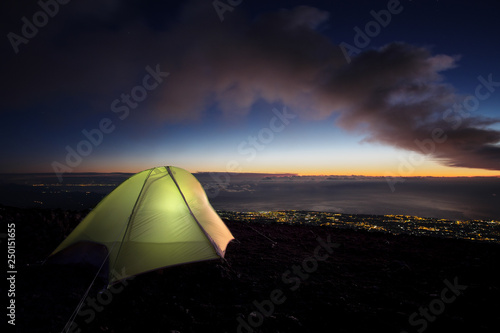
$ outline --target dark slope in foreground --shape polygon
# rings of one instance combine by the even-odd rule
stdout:
[[[383,332],[420,331],[431,332],[496,332],[500,326],[497,316],[500,293],[500,245],[465,241],[373,233],[298,225],[243,224],[225,221],[238,241],[229,244],[225,261],[212,261],[169,268],[141,275],[115,288],[115,292],[99,296],[92,289],[77,318],[73,332],[252,332]],[[60,332],[73,312],[93,277],[92,271],[85,267],[38,265],[63,239],[86,213],[70,211],[0,208],[2,231],[6,229],[5,223],[16,222],[17,245],[16,328],[18,332]],[[438,299],[447,285],[444,280],[467,287],[458,297],[445,289],[446,304]],[[318,237],[341,245],[330,253],[319,247]],[[424,312],[429,306],[428,315],[414,314],[415,325],[410,325],[408,318],[421,307]],[[315,254],[319,257],[328,257],[323,261],[313,260]],[[294,273],[295,265],[305,267]]]

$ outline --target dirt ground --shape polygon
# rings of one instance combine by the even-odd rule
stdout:
[[[500,293],[500,245],[458,240],[374,233],[314,226],[248,223],[225,221],[237,240],[228,245],[225,260],[217,260],[172,267],[140,275],[117,285],[105,293],[97,293],[104,282],[98,279],[89,293],[69,332],[341,332],[497,332],[500,327],[498,316]],[[54,210],[22,209],[0,207],[1,225],[15,221],[17,243],[16,332],[61,332],[70,318],[94,276],[95,270],[82,266],[40,265],[87,212]]]

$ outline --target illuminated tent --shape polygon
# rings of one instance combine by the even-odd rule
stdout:
[[[101,201],[54,251],[48,260],[58,263],[70,263],[87,262],[103,268],[102,272],[108,277],[108,283],[112,284],[124,278],[164,267],[186,263],[215,259],[224,257],[227,245],[234,237],[211,206],[201,185],[194,176],[185,170],[175,167],[156,167],[136,174],[125,181]]]

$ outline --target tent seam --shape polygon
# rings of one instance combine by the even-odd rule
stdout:
[[[224,257],[224,253],[219,247],[217,244],[200,223],[192,211],[190,206],[187,201],[184,195],[173,174],[170,168],[170,166],[166,166],[167,170],[183,199],[191,215],[194,219],[197,224],[203,232],[214,248],[217,255],[218,255],[222,258]]]
[[[133,208],[126,225],[126,227],[121,240],[121,243],[114,261],[114,264],[111,271],[115,269],[117,260],[118,260],[124,240],[128,230],[133,217],[136,211],[137,206],[140,200],[145,186],[154,168],[149,171],[149,172],[147,176],[144,181],[143,185],[136,201]],[[108,286],[109,284],[109,275],[108,277]]]

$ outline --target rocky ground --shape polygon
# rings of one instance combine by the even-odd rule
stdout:
[[[226,259],[178,266],[144,274],[123,282],[104,294],[97,294],[103,281],[97,280],[81,308],[70,331],[77,332],[362,332],[497,332],[500,327],[498,316],[500,293],[500,245],[457,240],[374,233],[299,225],[260,224],[225,221],[237,240],[230,243],[227,249]],[[39,265],[79,222],[85,215],[86,211],[23,209],[0,207],[0,219],[3,234],[7,223],[15,222],[17,243],[16,332],[61,332],[92,280],[94,273],[90,267]]]

